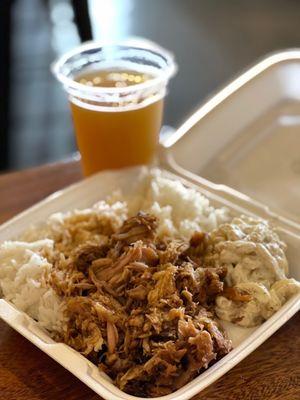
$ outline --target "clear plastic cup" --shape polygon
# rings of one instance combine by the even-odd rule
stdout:
[[[171,53],[150,41],[133,39],[116,44],[103,44],[95,42],[88,42],[62,56],[52,67],[53,73],[62,84],[69,96],[78,147],[81,155],[84,174],[88,175],[104,169],[121,168],[126,166],[152,163],[158,142],[162,119],[164,98],[166,94],[168,81],[176,73],[176,64]],[[116,77],[114,86],[107,83],[107,77]]]

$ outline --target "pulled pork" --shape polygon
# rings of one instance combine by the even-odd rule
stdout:
[[[231,344],[214,319],[213,309],[216,296],[223,293],[226,269],[217,267],[205,267],[204,256],[209,243],[209,234],[195,233],[189,243],[176,240],[159,240],[156,236],[157,220],[152,216],[141,212],[138,215],[125,221],[121,228],[97,244],[96,242],[80,244],[71,253],[63,254],[60,249],[56,254],[49,282],[58,295],[64,297],[66,306],[66,326],[59,339],[79,351],[95,363],[111,377],[120,389],[137,396],[161,396],[172,392],[196,377],[199,373],[231,350]]]

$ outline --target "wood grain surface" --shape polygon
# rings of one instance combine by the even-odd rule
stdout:
[[[197,400],[300,400],[300,312],[247,358],[212,385],[193,398]],[[95,400],[100,398],[76,378],[58,364],[43,353],[2,321],[0,321],[0,400]],[[59,164],[54,164],[30,170],[0,175],[0,223],[4,221],[55,191],[81,179],[79,163],[73,161]]]

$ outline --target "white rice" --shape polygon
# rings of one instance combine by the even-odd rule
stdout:
[[[186,188],[180,181],[171,180],[161,176],[157,171],[151,180],[146,198],[141,208],[155,215],[159,220],[158,235],[164,236],[188,238],[197,230],[210,231],[216,228],[220,224],[228,220],[228,211],[224,208],[216,209],[210,205],[209,200],[193,188]]]
[[[50,270],[52,266],[39,252],[48,251],[53,248],[53,240],[45,239],[34,242],[7,241],[0,245],[0,287],[3,297],[15,305],[19,310],[23,311],[40,322],[41,326],[49,330],[56,330],[60,329],[63,317],[62,314],[61,301],[51,288],[48,288],[43,278],[46,272]]]
[[[228,220],[228,213],[226,209],[216,209],[210,205],[209,200],[194,189],[188,188],[178,181],[168,179],[164,177],[157,171],[152,172],[140,183],[141,191],[130,198],[125,199],[119,191],[108,198],[107,202],[101,201],[89,209],[71,211],[65,214],[59,213],[54,214],[46,221],[48,226],[52,231],[59,230],[63,224],[64,219],[72,215],[85,216],[96,214],[115,219],[116,226],[121,223],[129,216],[142,209],[153,214],[159,219],[158,234],[161,236],[189,238],[195,230],[211,231],[220,224]],[[30,234],[25,235],[27,241],[8,241],[0,245],[0,288],[2,292],[2,297],[14,304],[18,309],[25,312],[39,322],[42,326],[50,331],[61,330],[63,318],[63,304],[59,298],[43,279],[45,273],[51,270],[52,266],[42,254],[53,249],[53,241],[46,236],[49,229],[44,227],[37,230],[30,230]]]

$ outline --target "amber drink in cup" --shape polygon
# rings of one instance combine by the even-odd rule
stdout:
[[[140,40],[111,45],[103,45],[94,42],[86,43],[61,57],[53,66],[53,72],[62,83],[69,96],[78,147],[81,154],[83,170],[85,175],[89,175],[101,170],[143,164],[148,164],[152,162],[157,147],[163,112],[163,104],[169,79],[176,72],[176,66],[172,56],[169,52],[150,42]]]

